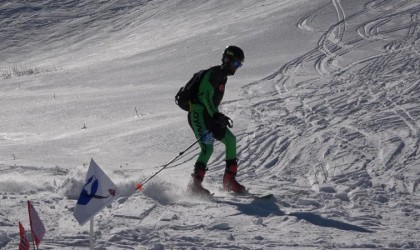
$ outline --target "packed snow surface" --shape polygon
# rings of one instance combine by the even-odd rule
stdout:
[[[18,222],[29,228],[26,202],[30,199],[48,230],[39,249],[89,249],[89,223],[80,227],[72,215],[86,175],[89,161],[92,157],[118,187],[116,200],[95,217],[95,249],[420,249],[420,2],[415,0],[251,0],[236,1],[204,0],[191,1],[177,0],[102,1],[75,0],[30,0],[26,1],[1,1],[0,9],[0,249],[17,249],[19,239]],[[223,144],[217,142],[203,185],[215,193],[215,200],[203,200],[187,196],[185,191],[199,150],[197,145],[146,184],[143,192],[135,192],[134,185],[148,178],[195,141],[184,112],[174,104],[174,95],[196,71],[220,64],[222,50],[228,45],[237,45],[245,50],[245,64],[229,80],[221,110],[234,121],[233,131],[237,139],[239,166],[238,180],[253,193],[275,195],[269,199],[233,196],[220,191],[225,164]]]

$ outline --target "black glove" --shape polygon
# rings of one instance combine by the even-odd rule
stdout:
[[[232,127],[232,120],[228,117],[221,113],[215,113],[212,118],[212,126],[211,131],[213,134],[214,138],[218,140],[222,140],[224,138],[227,127],[227,126]]]
[[[212,118],[213,124],[217,126],[226,128],[229,124],[229,122],[230,118],[225,115],[221,113],[218,112],[214,114]]]

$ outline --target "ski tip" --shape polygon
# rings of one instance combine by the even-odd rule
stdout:
[[[272,194],[264,194],[266,195],[261,195],[257,198],[264,199],[269,199],[274,197],[274,195]]]

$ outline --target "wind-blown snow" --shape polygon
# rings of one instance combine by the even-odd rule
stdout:
[[[86,175],[88,162],[93,158],[118,186],[117,199],[95,217],[96,249],[386,249],[420,249],[420,161],[419,157],[420,135],[420,2],[411,0],[363,0],[200,1],[73,1],[21,1],[0,2],[0,249],[16,249],[19,241],[18,220],[29,228],[26,201],[31,199],[47,230],[41,249],[87,249],[89,245],[89,225],[80,227],[72,214]],[[185,190],[199,149],[195,147],[145,185],[143,192],[134,192],[134,184],[150,176],[195,141],[186,121],[186,113],[175,106],[173,98],[177,90],[199,69],[219,64],[223,47],[233,44],[242,47],[246,55],[245,64],[228,82],[222,111],[234,120],[233,131],[237,138],[240,167],[238,180],[255,193],[273,193],[275,198],[263,200],[232,196],[219,191],[224,168],[223,144],[217,143],[204,183],[218,197],[214,202],[186,197]]]

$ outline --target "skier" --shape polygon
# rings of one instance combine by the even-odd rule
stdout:
[[[195,164],[192,178],[187,187],[188,192],[197,195],[209,195],[210,193],[206,188],[202,187],[202,183],[207,170],[207,164],[213,152],[213,147],[214,139],[221,141],[225,145],[226,155],[226,167],[223,179],[223,186],[224,190],[242,194],[246,190],[244,186],[237,182],[235,178],[238,169],[238,165],[236,155],[236,138],[227,127],[232,121],[226,116],[218,111],[218,107],[222,101],[228,76],[234,75],[237,69],[242,66],[244,59],[244,54],[243,50],[236,46],[227,46],[224,51],[221,65],[212,67],[204,71],[203,76],[199,83],[197,96],[190,103],[190,107],[188,115],[188,121],[197,139],[201,139],[199,142],[201,151]]]

